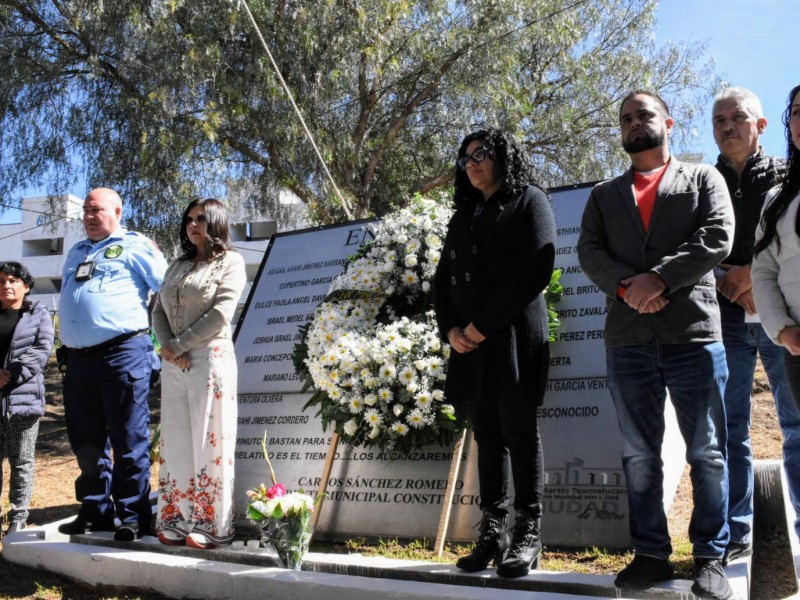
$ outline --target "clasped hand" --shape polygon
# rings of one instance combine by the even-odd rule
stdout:
[[[168,341],[167,343],[163,344],[161,348],[161,355],[162,359],[179,368],[183,371],[186,371],[190,370],[191,362],[188,353],[185,353],[178,355],[173,351]]]
[[[486,339],[484,335],[479,332],[471,322],[466,328],[453,327],[448,332],[448,340],[452,348],[459,353],[466,353],[477,349],[480,343]]]
[[[666,287],[660,277],[654,273],[643,273],[621,280],[620,284],[625,288],[624,301],[632,308],[642,314],[659,312],[670,302],[662,295]]]
[[[717,279],[716,287],[720,293],[724,295],[727,299],[739,305],[751,315],[756,313],[756,309],[752,290],[751,265],[729,265],[723,264],[719,266],[725,271],[725,274]]]

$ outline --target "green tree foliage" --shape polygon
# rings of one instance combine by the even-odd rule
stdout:
[[[514,131],[529,144],[542,184],[557,185],[603,178],[623,168],[616,115],[618,100],[628,90],[642,84],[665,93],[686,133],[696,117],[693,107],[706,105],[715,82],[700,46],[653,45],[655,0],[250,0],[250,8],[354,216],[380,215],[415,191],[446,185],[451,178],[455,151],[462,136],[477,124],[493,124]],[[223,193],[231,181],[247,181],[262,209],[277,204],[275,189],[291,190],[305,202],[318,222],[340,221],[345,214],[304,135],[243,7],[227,0],[0,0],[0,63],[4,68],[0,90],[0,193],[6,199],[25,186],[44,185],[55,194],[69,190],[82,174],[90,185],[108,185],[120,190],[128,201],[130,224],[152,231],[171,229],[188,196]]]

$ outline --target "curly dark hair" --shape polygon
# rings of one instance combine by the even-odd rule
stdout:
[[[501,183],[500,189],[504,194],[513,195],[521,193],[526,187],[533,185],[540,187],[536,182],[527,153],[511,134],[494,128],[486,128],[474,131],[465,137],[460,146],[457,158],[465,156],[468,145],[475,140],[482,140],[490,150],[494,163],[495,175]],[[465,171],[456,166],[454,201],[456,207],[467,206],[473,206],[484,199],[482,193],[471,184]]]
[[[206,235],[211,247],[212,256],[220,255],[231,249],[227,212],[224,205],[219,200],[212,198],[202,199],[198,198],[191,201],[183,213],[180,230],[180,241],[183,252],[179,260],[189,260],[195,258],[197,254],[197,247],[189,240],[186,228],[190,211],[197,206],[205,206],[206,230]]]
[[[800,191],[800,151],[793,141],[789,124],[791,120],[792,103],[800,92],[800,84],[790,90],[787,102],[787,107],[783,114],[782,121],[785,127],[785,134],[787,142],[787,169],[781,182],[779,190],[762,215],[761,223],[764,233],[763,237],[757,241],[754,247],[754,254],[757,255],[768,247],[774,238],[779,253],[781,244],[777,231],[777,223],[784,214],[793,200]]]

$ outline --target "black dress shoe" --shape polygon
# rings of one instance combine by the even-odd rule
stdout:
[[[141,536],[139,525],[137,522],[127,522],[122,524],[115,530],[114,537],[114,541],[130,542],[139,539]]]
[[[113,519],[106,519],[96,522],[90,522],[79,516],[72,521],[64,523],[58,526],[58,531],[63,534],[70,535],[80,535],[90,531],[115,531]]]

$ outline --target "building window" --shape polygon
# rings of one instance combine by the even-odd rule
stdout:
[[[63,254],[64,248],[64,238],[48,238],[46,239],[41,239],[23,240],[22,245],[22,257],[28,257],[59,255]]]

